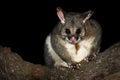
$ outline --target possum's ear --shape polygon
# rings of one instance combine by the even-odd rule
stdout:
[[[63,10],[59,7],[57,7],[57,15],[59,18],[62,24],[65,24],[65,18],[64,15],[65,17]]]
[[[84,23],[91,17],[94,12],[90,10],[84,13],[83,14],[83,23]]]

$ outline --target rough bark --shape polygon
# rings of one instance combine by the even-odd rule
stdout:
[[[17,53],[13,52],[12,52],[10,48],[2,47],[0,47],[0,80],[120,80],[120,42],[119,42],[110,47],[103,52],[98,54],[95,60],[88,62],[82,62],[80,68],[78,69],[60,68],[49,68],[46,66],[38,64],[34,64],[23,60]]]

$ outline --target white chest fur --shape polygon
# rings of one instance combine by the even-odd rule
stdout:
[[[89,38],[89,39],[79,42],[78,46],[80,46],[80,48],[76,51],[75,45],[68,43],[65,44],[65,46],[69,54],[74,62],[79,62],[86,58],[90,53],[91,47],[92,47],[92,43],[94,40],[94,38]]]

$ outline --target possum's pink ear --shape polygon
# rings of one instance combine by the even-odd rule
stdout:
[[[63,11],[60,7],[57,7],[57,15],[59,18],[62,24],[65,24],[65,19]]]
[[[83,20],[83,24],[84,23],[91,17],[94,12],[90,10],[89,11],[84,13],[85,15]]]

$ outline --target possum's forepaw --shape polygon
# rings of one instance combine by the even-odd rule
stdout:
[[[94,61],[96,57],[96,55],[91,55],[89,56],[83,60],[87,62]]]
[[[81,66],[81,64],[79,63],[75,64],[73,64],[69,65],[69,68],[75,70],[75,69],[79,69]]]

